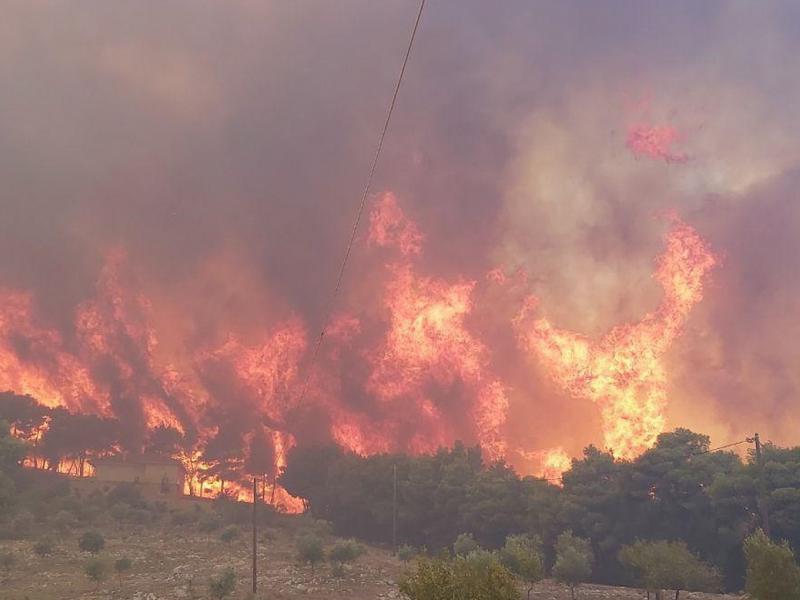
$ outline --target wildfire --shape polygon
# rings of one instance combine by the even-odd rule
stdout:
[[[630,127],[628,131],[626,145],[636,158],[643,157],[663,160],[668,163],[684,163],[688,161],[688,155],[675,149],[676,145],[681,141],[681,135],[674,127],[666,125],[658,125],[638,124]]]
[[[654,276],[664,289],[664,297],[657,310],[646,315],[639,323],[617,326],[598,341],[593,341],[582,335],[556,328],[546,319],[531,320],[530,310],[534,303],[529,303],[517,319],[522,344],[537,354],[554,377],[575,396],[587,398],[599,404],[603,422],[605,443],[617,458],[633,458],[652,445],[665,426],[663,410],[666,399],[666,376],[662,362],[663,355],[677,335],[691,308],[702,299],[704,281],[718,260],[695,230],[673,217],[673,225],[666,237],[666,250],[657,260],[657,268]]]

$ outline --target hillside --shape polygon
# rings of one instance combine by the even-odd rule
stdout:
[[[54,600],[89,599],[172,600],[209,598],[208,582],[211,575],[229,566],[235,570],[238,580],[234,598],[249,598],[250,585],[250,533],[243,529],[239,537],[230,542],[222,542],[219,531],[200,533],[196,524],[164,524],[159,527],[109,523],[95,527],[106,537],[106,546],[99,556],[111,566],[116,558],[127,557],[133,561],[132,570],[119,578],[110,570],[107,578],[96,585],[85,574],[83,569],[92,556],[78,549],[79,529],[63,535],[55,541],[52,556],[40,557],[33,552],[34,542],[29,540],[0,541],[0,553],[13,552],[15,564],[0,576],[3,600]],[[341,578],[333,577],[329,564],[318,566],[313,573],[310,567],[297,565],[294,538],[298,531],[308,527],[309,521],[302,517],[277,517],[272,525],[262,529],[259,538],[259,598],[292,599],[359,600],[400,598],[396,581],[406,567],[386,550],[372,547]],[[617,598],[642,599],[642,593],[637,590],[586,585],[580,589],[579,598],[594,599]],[[565,600],[570,597],[566,589],[551,582],[543,582],[536,587],[531,597],[542,600]],[[734,598],[730,596],[686,594],[688,599]],[[329,545],[334,538],[326,536]]]

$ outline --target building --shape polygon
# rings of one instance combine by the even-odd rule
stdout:
[[[131,483],[141,487],[144,492],[177,495],[182,495],[186,476],[184,468],[179,461],[162,455],[144,454],[145,455],[117,456],[89,459],[94,469],[94,477],[98,483]]]

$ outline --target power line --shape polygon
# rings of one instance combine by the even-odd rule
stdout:
[[[692,453],[686,456],[687,461],[693,457],[699,456],[715,452],[736,446],[747,443],[753,443],[753,438],[747,438],[747,439],[734,442],[710,449],[700,452]],[[536,478],[540,480],[550,482],[554,481],[561,482],[563,481],[563,475],[558,477],[544,478]],[[662,464],[667,464],[672,461],[667,461]]]
[[[346,247],[346,251],[339,270],[335,286],[326,308],[324,321],[313,351],[299,400],[301,404],[306,395],[310,381],[334,306],[340,290],[347,264],[349,260],[373,180],[392,116],[420,22],[426,0],[421,0],[400,71],[394,90],[383,127],[356,213],[354,224]]]

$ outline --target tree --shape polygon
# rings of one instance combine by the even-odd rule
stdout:
[[[171,426],[165,425],[158,425],[149,431],[145,447],[145,451],[167,456],[171,456],[179,452],[185,443],[183,434],[177,429]]]
[[[800,568],[796,563],[793,551],[787,542],[775,543],[766,536],[762,530],[758,530],[744,541],[744,553],[747,561],[746,586],[747,593],[757,600],[800,600]]]
[[[446,558],[422,559],[418,562],[414,571],[406,575],[400,582],[400,591],[412,600],[451,600],[455,598],[470,598],[470,600],[518,600],[519,594],[516,581],[513,574],[500,563],[496,556],[485,551],[478,551],[467,557],[459,556],[453,559]]]
[[[544,574],[541,552],[541,542],[538,537],[527,535],[512,535],[507,537],[506,542],[500,553],[501,561],[508,569],[528,583],[527,596],[529,600],[533,588],[533,584],[541,580]]]
[[[303,564],[310,564],[313,572],[316,565],[324,560],[325,556],[321,539],[312,533],[305,533],[298,537],[296,543],[298,560]]]
[[[30,442],[34,441],[40,433],[49,410],[29,395],[19,395],[8,391],[0,393],[0,419],[10,424],[12,435]]]
[[[586,582],[591,574],[593,561],[593,553],[588,540],[576,536],[570,531],[565,531],[557,538],[556,547],[556,561],[552,572],[556,580],[569,586],[572,599],[575,600],[575,588],[581,583]]]
[[[107,566],[105,562],[100,559],[95,558],[87,562],[84,569],[86,575],[97,584],[105,578],[107,573]]]
[[[340,540],[335,543],[329,554],[329,559],[334,565],[334,574],[339,575],[343,574],[344,565],[353,562],[365,553],[364,547],[359,544],[354,540]]]
[[[84,551],[96,554],[104,548],[105,544],[104,536],[96,531],[86,531],[79,539],[79,548]]]
[[[212,597],[218,600],[221,600],[232,594],[235,588],[236,580],[235,571],[231,568],[226,568],[222,573],[215,578],[212,578],[209,583],[209,589]]]
[[[656,542],[638,541],[633,544],[625,546],[619,551],[619,561],[633,571],[638,581],[648,592],[665,589],[675,590],[675,600],[679,600],[681,590],[708,592],[719,591],[721,578],[717,569],[703,562],[689,550],[684,542],[654,541]]]
[[[132,568],[132,559],[125,557],[123,557],[116,560],[114,564],[114,569],[117,574],[120,581],[121,582],[122,575],[127,572]]]
[[[480,548],[479,544],[477,543],[472,535],[468,533],[463,533],[458,535],[453,545],[453,553],[457,556],[465,556]]]

